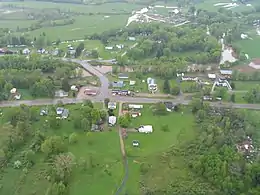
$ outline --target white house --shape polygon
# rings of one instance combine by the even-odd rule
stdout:
[[[16,88],[12,88],[10,91],[11,94],[13,94],[17,92],[17,89]]]
[[[113,50],[113,47],[111,46],[106,46],[105,49],[108,50]]]
[[[216,79],[216,74],[208,74],[208,78],[211,79]]]
[[[27,48],[26,48],[21,52],[25,55],[26,55],[30,54],[30,50]]]
[[[134,37],[128,37],[128,40],[132,41],[136,41],[136,38]]]
[[[119,49],[123,49],[124,47],[124,45],[123,44],[119,44],[115,46]]]
[[[155,79],[151,78],[147,78],[148,89],[149,91],[153,91],[153,92],[157,91],[158,87],[157,89],[157,83],[156,85]]]
[[[142,109],[143,107],[143,105],[142,105],[128,104],[130,105],[127,106],[131,109]]]
[[[136,84],[136,81],[130,80],[129,83],[130,86],[132,86]]]
[[[138,128],[138,132],[143,133],[152,133],[153,131],[153,129],[152,125],[143,125],[145,126],[141,126]]]
[[[114,126],[115,125],[117,120],[116,116],[109,116],[108,121],[109,125]]]

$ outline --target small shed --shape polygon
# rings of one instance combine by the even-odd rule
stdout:
[[[128,37],[128,40],[132,41],[136,41],[136,38],[134,37]]]
[[[124,82],[122,81],[116,81],[112,82],[112,87],[115,88],[122,88],[124,86]]]
[[[56,109],[56,114],[59,115],[61,115],[63,113],[64,109],[65,108],[59,107]]]
[[[231,76],[232,74],[232,70],[220,70],[221,75],[226,75]]]

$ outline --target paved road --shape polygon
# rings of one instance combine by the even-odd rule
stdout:
[[[87,97],[87,99],[89,99],[93,101],[94,102],[103,102],[103,101],[106,97],[110,98],[111,101],[123,102],[136,103],[155,103],[163,100],[159,98],[149,98],[135,97],[115,96],[111,96],[111,95],[108,88],[109,86],[109,81],[107,77],[97,70],[86,61],[87,60],[83,61],[76,59],[68,59],[64,58],[61,60],[67,61],[69,60],[73,62],[79,63],[81,66],[92,74],[97,76],[100,80],[101,84],[100,92],[97,96],[93,97]],[[76,103],[81,103],[85,100],[84,99],[72,98],[64,98],[60,99],[43,99],[32,100],[10,101],[4,101],[0,102],[0,107],[13,107],[18,106],[22,104],[29,105],[50,105],[55,104],[60,100],[65,104]],[[229,107],[245,109],[249,109],[260,110],[260,104],[238,104],[222,103],[224,104],[216,103],[210,103],[211,106],[224,107]],[[167,99],[167,101],[171,101],[174,103],[180,103],[185,105],[189,104],[190,100],[183,100],[183,98],[178,98],[180,99],[172,99],[174,100]]]

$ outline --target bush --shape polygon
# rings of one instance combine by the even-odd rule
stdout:
[[[69,143],[72,144],[77,143],[78,139],[78,135],[76,133],[72,133],[69,137]]]

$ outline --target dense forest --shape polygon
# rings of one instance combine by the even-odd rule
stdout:
[[[143,187],[145,194],[149,195],[154,194],[165,194],[214,195],[256,195],[260,193],[259,182],[259,175],[260,165],[258,149],[260,135],[258,131],[259,123],[257,116],[249,111],[234,110],[230,108],[213,108],[198,100],[194,100],[191,104],[192,109],[197,121],[195,138],[191,141],[178,148],[174,147],[167,152],[159,156],[160,160],[157,165],[147,164],[143,166],[143,172],[144,176]],[[164,167],[171,176],[166,177],[164,187],[156,186],[149,186],[149,182],[145,180],[147,174],[154,173],[154,169]],[[187,177],[177,175],[176,162],[181,161],[177,159],[181,159],[182,163],[177,166],[182,166],[183,173],[188,170]],[[158,178],[160,175],[154,175],[154,178]]]
[[[10,91],[13,87],[20,89],[28,89],[34,97],[53,97],[55,90],[63,88],[68,92],[68,81],[70,77],[76,77],[77,73],[74,69],[78,66],[73,63],[68,62],[64,62],[60,60],[45,58],[42,59],[41,57],[36,55],[37,56],[31,56],[29,60],[23,56],[7,56],[1,57],[0,62],[0,100],[4,100],[8,99]]]

